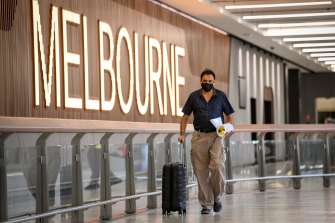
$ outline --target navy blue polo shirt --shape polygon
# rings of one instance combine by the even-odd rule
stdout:
[[[195,129],[200,129],[203,131],[215,131],[216,129],[210,121],[210,119],[221,117],[224,124],[224,118],[223,114],[228,115],[233,114],[234,110],[229,101],[225,93],[219,90],[214,89],[214,94],[207,104],[207,102],[201,92],[201,88],[199,90],[192,92],[188,98],[182,110],[183,114],[190,116],[193,111],[194,118],[193,123]]]

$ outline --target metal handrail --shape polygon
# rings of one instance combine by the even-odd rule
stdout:
[[[8,117],[0,116],[0,132],[46,132],[69,133],[78,133],[82,132],[99,133],[115,132],[120,133],[124,132],[127,133],[179,133],[179,123],[166,123],[144,122],[111,121],[99,120],[89,120],[67,119],[52,119],[42,118],[20,117]],[[303,132],[309,133],[314,132],[324,133],[325,132],[335,132],[335,124],[258,124],[242,125],[238,124],[234,126],[234,132]],[[190,124],[188,124],[186,130],[188,132],[192,132],[194,127]]]
[[[4,117],[0,116],[0,132],[14,132],[18,133],[31,132],[40,133],[44,132],[63,133],[111,133],[109,132],[118,133],[179,133],[179,123],[165,123],[143,122],[112,121],[96,120],[61,119],[34,118],[12,117]],[[188,132],[192,131],[192,126],[188,124],[187,129]]]
[[[267,180],[285,179],[305,178],[318,177],[335,177],[335,173],[331,174],[309,174],[299,175],[281,176],[275,176],[257,177],[243,178],[235,179],[225,180],[226,183],[231,183],[247,181]]]
[[[254,124],[250,125],[238,125],[234,126],[234,132],[256,132],[260,133],[273,132],[289,132],[294,133],[292,132],[298,133],[302,132],[307,133],[312,133],[316,132],[318,133],[335,132],[335,124]]]

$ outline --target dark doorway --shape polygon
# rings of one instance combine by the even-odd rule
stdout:
[[[251,119],[251,124],[257,124],[257,118],[256,114],[257,110],[256,102],[257,102],[255,98],[250,98],[250,105],[251,111],[250,109],[251,115],[250,113]],[[254,165],[257,165],[257,143],[253,143],[254,147]],[[253,142],[257,140],[257,134],[256,132],[252,132],[251,134],[251,138]]]
[[[264,90],[264,124],[272,124],[274,123],[273,98],[272,87],[265,87]],[[267,133],[265,136],[265,147],[266,145],[265,152],[266,162],[275,162],[275,150],[274,133]]]
[[[273,120],[272,113],[273,113],[272,108],[272,102],[270,101],[264,101],[264,124],[273,124]]]
[[[251,124],[255,124],[257,123],[256,108],[256,100],[255,98],[251,98],[250,100],[251,104],[250,102],[251,106]],[[251,132],[251,136],[252,140],[257,140],[257,134],[258,133],[254,132],[252,134]]]

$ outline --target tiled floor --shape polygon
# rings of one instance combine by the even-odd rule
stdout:
[[[320,186],[316,187],[297,190],[291,189],[285,189],[269,190],[265,192],[253,192],[241,193],[230,195],[225,195],[223,199],[223,211],[216,213],[212,212],[208,215],[200,215],[201,208],[195,196],[191,197],[187,204],[187,215],[181,216],[176,212],[168,216],[163,216],[160,207],[154,210],[138,209],[136,214],[129,215],[121,214],[113,216],[112,222],[122,223],[137,222],[147,222],[158,223],[162,222],[166,223],[179,222],[204,223],[218,222],[233,223],[243,222],[250,223],[255,222],[259,223],[263,222],[280,223],[288,222],[299,223],[331,223],[335,222],[335,190],[334,186],[326,189]]]

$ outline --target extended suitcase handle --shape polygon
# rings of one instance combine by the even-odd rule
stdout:
[[[181,163],[185,166],[183,167],[186,168],[187,161],[186,160],[186,145],[185,140],[184,142],[179,144],[180,154],[180,159]]]

